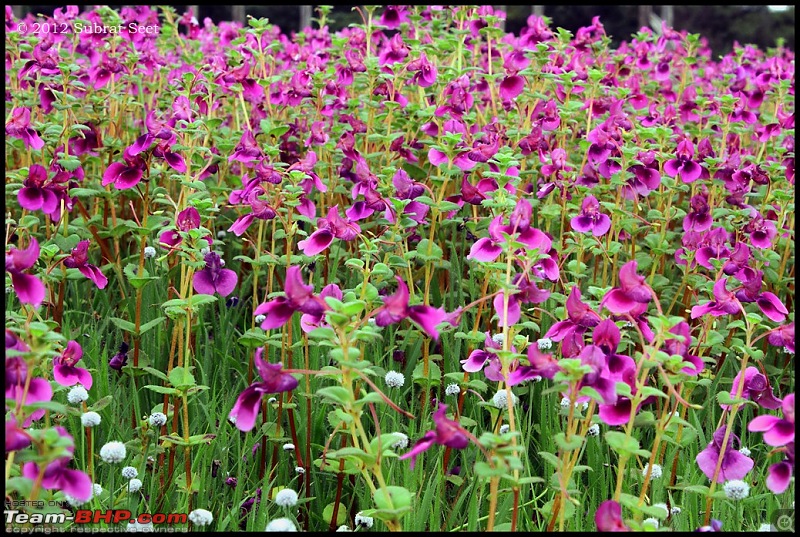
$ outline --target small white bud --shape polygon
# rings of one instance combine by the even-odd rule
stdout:
[[[751,455],[751,451],[746,447],[740,447],[740,449],[738,451],[743,455],[747,457],[748,457]]]
[[[103,487],[99,484],[98,483],[94,483],[92,487],[93,489],[93,497],[97,497],[101,495],[103,491]]]
[[[149,418],[149,424],[154,427],[161,427],[166,423],[167,419],[166,415],[160,412],[154,412]]]
[[[68,402],[74,405],[77,405],[86,401],[87,401],[89,396],[87,390],[81,385],[79,384],[75,386],[68,392],[67,397]]]
[[[409,438],[406,434],[399,432],[393,433],[400,436],[401,438],[391,446],[394,449],[403,449],[407,447],[409,442]]]
[[[282,507],[292,507],[296,505],[298,501],[298,496],[297,492],[291,489],[283,489],[277,493],[275,497],[275,503]]]
[[[81,414],[81,420],[82,426],[87,427],[95,427],[101,423],[101,418],[99,414],[95,412],[91,411]]]
[[[657,479],[661,477],[663,472],[661,466],[657,464],[653,464],[650,474],[651,479]],[[645,463],[642,471],[642,475],[646,477],[649,467],[649,463]]]
[[[355,522],[356,526],[362,526],[368,529],[372,527],[374,522],[373,517],[366,516],[362,515],[362,512],[358,512],[355,517]]]
[[[224,230],[219,230],[217,233],[217,238],[221,240],[225,238],[227,236],[227,232]]]
[[[287,443],[282,446],[284,451],[294,451],[295,449],[295,445],[291,443]]]
[[[151,246],[148,246],[144,248],[144,256],[146,259],[150,259],[155,257],[157,252],[155,248]]]
[[[553,343],[551,339],[549,338],[542,338],[537,340],[537,346],[539,350],[546,350],[551,348]]]
[[[496,344],[498,345],[502,345],[504,341],[504,337],[503,333],[499,333],[491,336],[492,341]]]
[[[260,315],[255,316],[255,323],[260,325],[266,318],[266,316],[262,314],[258,314]]]
[[[302,475],[305,474],[305,468],[304,468],[301,466],[297,466],[296,468],[295,466],[295,471],[298,475]]]
[[[348,528],[350,527],[346,525],[342,525],[338,527],[336,531],[339,532],[352,532],[352,529]]]
[[[134,478],[129,481],[128,486],[128,492],[133,493],[137,492],[141,489],[143,484],[142,481],[137,478]]]
[[[600,428],[599,429],[599,424],[593,424],[588,428],[587,432],[587,436],[599,436]]]
[[[274,404],[277,402],[277,398],[273,397],[269,397],[267,401],[268,404]]]
[[[205,526],[210,525],[213,521],[213,515],[210,511],[203,509],[195,509],[189,513],[188,518],[194,525],[199,526]]]
[[[132,479],[138,477],[138,471],[135,467],[131,466],[127,466],[123,468],[122,469],[121,473],[124,478],[128,479]]]
[[[125,459],[127,454],[125,445],[121,442],[117,441],[113,441],[105,444],[100,451],[100,456],[103,461],[107,463],[118,463]]]
[[[727,498],[733,500],[740,500],[748,497],[749,495],[750,488],[749,484],[741,480],[731,480],[724,483],[723,489]]]
[[[681,508],[677,506],[673,506],[670,510],[670,515],[673,516],[680,514],[682,510],[681,509]]]
[[[271,532],[297,532],[297,529],[293,521],[287,518],[279,518],[269,522],[266,527],[264,531]]]
[[[456,383],[452,383],[447,386],[445,390],[445,394],[449,396],[452,396],[460,394],[461,389],[459,385]]]
[[[499,430],[499,434],[505,434],[509,432],[510,430],[510,426],[507,424],[502,424]]]
[[[651,517],[644,520],[643,520],[642,524],[644,525],[648,525],[654,528],[654,529],[658,529],[659,527],[659,522],[657,518]]]
[[[402,373],[393,371],[388,371],[385,376],[385,381],[387,385],[392,388],[399,388],[403,386],[405,382],[405,377]]]
[[[507,392],[504,388],[495,393],[492,399],[492,402],[495,407],[499,409],[503,409],[507,408],[508,404]],[[512,391],[512,405],[515,405],[517,403],[518,399]]]

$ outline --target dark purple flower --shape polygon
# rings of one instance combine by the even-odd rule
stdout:
[[[500,84],[499,89],[499,95],[502,100],[511,100],[521,94],[525,87],[526,82],[524,78],[517,74],[513,74],[504,78]]]
[[[30,211],[42,210],[45,214],[51,214],[59,208],[59,197],[52,187],[52,185],[46,185],[48,177],[46,169],[42,166],[37,164],[32,164],[29,169],[28,177],[23,183],[23,188],[19,190],[17,197],[21,207]]]
[[[11,116],[5,127],[6,134],[11,137],[22,139],[26,149],[41,150],[44,146],[44,142],[40,137],[36,130],[30,127],[30,119],[31,113],[30,109],[22,107],[17,107],[12,110]]]
[[[342,240],[349,241],[355,239],[361,231],[359,225],[348,218],[343,218],[339,215],[338,204],[330,208],[327,218],[319,218],[317,221],[317,229],[313,232],[305,239],[298,242],[298,247],[302,250],[305,255],[313,256],[319,254],[330,246],[334,238],[338,238]]]
[[[702,526],[696,529],[695,532],[722,532],[722,522],[717,519],[711,519],[710,525]]]
[[[422,52],[419,58],[411,61],[407,64],[406,69],[410,72],[415,72],[412,78],[412,82],[424,88],[429,87],[435,83],[437,78],[438,72],[435,64],[429,62],[424,52]]]
[[[593,235],[598,237],[603,235],[609,231],[611,224],[611,220],[609,216],[600,212],[600,206],[598,200],[593,196],[589,195],[582,201],[581,211],[579,215],[571,219],[570,223],[573,230],[583,233],[592,232]]]
[[[713,288],[714,300],[701,305],[693,306],[691,312],[691,318],[694,319],[707,314],[714,316],[721,316],[738,313],[743,310],[741,304],[733,292],[727,290],[726,286],[727,282],[727,278],[722,278],[716,282]]]
[[[645,277],[637,275],[637,263],[635,260],[627,263],[621,268],[619,274],[620,286],[609,291],[601,301],[600,306],[604,306],[613,313],[622,314],[630,312],[637,304],[646,304],[651,300],[653,291],[646,283]]]
[[[92,264],[88,263],[88,254],[89,240],[82,240],[71,251],[70,255],[62,261],[67,268],[77,268],[82,274],[88,278],[100,289],[104,289],[108,282],[107,277],[102,273],[98,267]]]
[[[92,377],[88,370],[76,366],[77,362],[81,359],[83,352],[80,344],[75,341],[71,340],[61,354],[53,359],[53,377],[56,382],[63,386],[72,386],[79,383],[89,391],[93,383]]]
[[[311,315],[320,316],[327,306],[324,301],[313,293],[313,286],[304,284],[300,267],[292,266],[287,269],[284,290],[286,295],[261,304],[254,310],[254,315],[266,315],[261,325],[262,330],[267,330],[281,327],[288,322],[294,312],[299,311]]]
[[[44,299],[46,290],[44,284],[35,276],[23,273],[23,271],[33,267],[38,259],[40,251],[38,243],[35,238],[31,238],[28,247],[24,250],[20,250],[12,246],[6,254],[5,264],[7,273],[11,273],[12,285],[21,303],[31,304],[35,308],[39,307]]]
[[[300,323],[303,332],[307,333],[321,326],[327,326],[322,323],[324,311],[320,311],[315,313],[306,313],[301,316]],[[341,301],[343,297],[343,293],[337,284],[329,284],[323,288],[319,295],[320,298],[324,300],[327,297],[332,297]]]
[[[409,289],[401,277],[397,276],[398,288],[394,294],[385,298],[383,306],[376,310],[375,319],[377,325],[381,327],[400,322],[407,317],[418,326],[430,337],[437,341],[439,336],[436,326],[446,320],[447,314],[444,309],[423,305],[409,306]]]
[[[410,467],[413,469],[418,455],[431,447],[435,444],[438,444],[455,449],[465,449],[469,443],[469,438],[465,430],[455,421],[451,420],[446,417],[446,413],[447,405],[439,403],[438,409],[433,416],[433,420],[435,424],[435,429],[427,432],[408,452],[400,456],[401,461],[411,457],[411,462]]]
[[[262,381],[253,383],[240,394],[230,413],[229,418],[239,430],[247,432],[253,429],[260,410],[260,403],[264,394],[290,391],[298,387],[298,380],[290,374],[283,372],[281,364],[272,364],[262,360],[263,346],[255,351],[254,362]]]
[[[794,412],[795,408],[794,397],[793,393],[786,396],[782,402],[783,418],[770,415],[761,415],[752,419],[748,425],[748,431],[753,432],[762,432],[765,444],[776,447],[783,446],[794,441],[795,433]]]
[[[772,409],[776,409],[781,407],[781,400],[776,398],[770,385],[768,379],[755,367],[751,366],[746,368],[744,375],[744,386],[742,390],[741,397],[755,402],[763,408]],[[740,371],[734,379],[730,393],[731,398],[736,398],[739,389],[739,385],[742,380],[742,374]],[[724,409],[728,409],[730,405],[719,405]]]
[[[595,515],[595,521],[598,531],[603,532],[626,532],[632,530],[622,521],[621,507],[618,502],[611,500],[606,500],[598,506]]]
[[[664,351],[671,355],[677,355],[683,357],[683,362],[687,362],[691,364],[682,368],[680,372],[690,375],[695,376],[699,375],[705,367],[702,359],[695,355],[690,354],[692,340],[691,333],[691,329],[687,322],[682,321],[670,329],[669,333],[679,336],[678,338],[670,338],[665,340],[664,345]]]
[[[32,377],[32,373],[28,368],[24,359],[18,356],[6,358],[5,364],[6,368],[5,381],[5,399],[13,399],[19,407],[36,403],[51,401],[53,393],[50,382],[42,378]],[[40,408],[32,412],[23,423],[23,427],[28,427],[32,421],[37,420],[44,416],[46,409]],[[28,384],[26,392],[26,383]]]
[[[130,154],[129,147],[123,155],[124,159],[124,163],[116,162],[111,164],[104,173],[101,183],[104,186],[111,184],[118,190],[123,190],[136,187],[143,177],[146,166],[144,161],[141,156]]]
[[[403,22],[408,22],[408,6],[387,6],[380,18],[380,24],[389,29],[398,29]]]
[[[237,275],[233,270],[221,268],[224,266],[222,260],[219,255],[214,252],[209,252],[203,257],[206,264],[205,268],[196,272],[193,277],[193,288],[199,294],[204,294],[213,295],[215,292],[224,297],[232,293],[238,281]]]
[[[690,231],[701,232],[710,229],[713,221],[708,203],[708,197],[705,193],[691,197],[690,203],[691,211],[684,217],[683,224],[684,231]]]
[[[768,343],[771,345],[785,348],[790,353],[794,354],[795,350],[794,335],[794,322],[793,322],[777,327],[769,332],[767,338]]]
[[[724,451],[720,471],[717,477],[717,482],[721,483],[731,480],[742,480],[754,465],[754,461],[733,448],[733,441],[739,442],[737,435],[731,434]],[[711,480],[714,475],[721,453],[721,448],[727,426],[722,426],[714,433],[712,442],[696,456],[696,462],[703,473]]]
[[[750,242],[754,248],[767,249],[771,248],[773,241],[777,235],[777,230],[774,222],[766,219],[759,215],[755,215],[744,227],[744,232],[750,234]]]
[[[679,176],[684,183],[692,183],[700,177],[702,172],[702,168],[698,163],[693,161],[694,153],[694,145],[690,140],[685,139],[678,143],[676,154],[676,158],[668,161],[664,165],[664,172],[671,177]]]
[[[6,420],[5,437],[5,447],[6,453],[13,451],[21,450],[31,445],[32,441],[30,435],[22,428],[18,427],[16,420],[12,418]]]
[[[562,354],[566,357],[572,357],[577,356],[584,345],[583,335],[587,329],[595,326],[601,322],[600,316],[587,304],[581,300],[581,291],[577,285],[572,287],[566,302],[566,308],[568,319],[555,323],[544,336],[557,342],[562,341]]]
[[[112,369],[119,371],[127,364],[128,358],[127,353],[129,349],[129,345],[123,341],[119,348],[119,350],[116,354],[112,356],[109,362],[108,366]]]

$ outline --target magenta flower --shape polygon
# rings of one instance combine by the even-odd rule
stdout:
[[[56,382],[63,386],[72,386],[79,383],[86,389],[89,390],[93,383],[92,377],[88,370],[76,366],[77,362],[81,359],[83,352],[80,344],[71,339],[61,354],[53,359],[53,377]]]
[[[549,252],[552,246],[552,241],[546,234],[530,225],[532,206],[527,199],[519,198],[510,216],[508,225],[502,225],[503,220],[501,215],[496,216],[489,225],[490,238],[482,238],[474,243],[467,258],[479,261],[494,261],[503,251],[501,245],[505,243],[502,233],[513,236],[515,240],[523,244],[530,249],[537,249],[541,252]]]
[[[722,316],[731,314],[735,314],[743,310],[740,302],[733,292],[726,290],[727,278],[722,278],[716,282],[713,288],[713,292],[715,300],[707,302],[704,304],[694,306],[691,311],[691,318],[694,319],[707,314],[714,316]]]
[[[338,204],[330,208],[327,218],[318,218],[317,223],[317,229],[305,239],[298,242],[298,247],[302,250],[305,255],[313,256],[320,253],[329,247],[335,237],[342,240],[349,241],[353,240],[361,231],[359,225],[348,218],[343,218],[339,215]]]
[[[521,94],[525,87],[526,82],[524,78],[516,73],[505,77],[500,84],[499,89],[499,97],[504,100],[512,100]]]
[[[21,303],[31,304],[34,308],[38,308],[44,300],[46,289],[43,283],[35,276],[23,273],[23,271],[33,267],[38,259],[40,251],[38,243],[35,238],[31,238],[31,242],[25,250],[20,250],[12,246],[10,250],[6,253],[6,258],[5,263],[7,272],[11,273],[12,285]]]
[[[319,317],[327,307],[324,301],[313,293],[313,286],[304,284],[302,278],[300,267],[292,266],[287,269],[284,290],[286,295],[261,304],[254,310],[254,315],[266,315],[261,325],[262,330],[267,330],[281,327],[288,322],[294,312],[298,311]]]
[[[306,313],[301,316],[300,324],[303,332],[307,333],[321,326],[328,326],[322,323],[324,312],[321,310],[315,313]],[[327,297],[332,297],[341,301],[343,297],[343,293],[337,284],[329,284],[322,289],[319,296],[323,300]]]
[[[768,469],[768,476],[766,480],[767,488],[775,494],[783,493],[787,489],[794,474],[794,442],[792,442],[780,449],[785,453],[785,460],[771,465]]]
[[[793,393],[786,396],[782,403],[783,418],[779,418],[771,415],[761,415],[752,419],[748,425],[748,431],[755,432],[762,432],[766,444],[776,447],[783,446],[794,441],[795,434],[794,413],[794,395]]]
[[[583,335],[587,329],[595,326],[601,322],[600,316],[587,304],[581,300],[581,291],[577,285],[572,287],[566,302],[566,308],[568,319],[556,323],[546,332],[545,337],[557,342],[562,341],[562,354],[566,357],[573,357],[578,355],[584,346]]]
[[[608,215],[600,213],[600,206],[598,200],[593,196],[589,195],[582,201],[581,211],[579,215],[571,219],[570,223],[573,230],[583,233],[592,232],[593,235],[598,237],[604,235],[609,231],[611,224],[611,220]]]
[[[595,515],[595,521],[598,531],[603,532],[626,532],[632,530],[622,521],[621,507],[618,502],[611,500],[606,500],[598,506]]]
[[[690,354],[692,340],[691,333],[691,329],[687,322],[681,321],[668,332],[680,336],[677,338],[670,338],[665,340],[663,350],[670,355],[677,355],[683,357],[683,362],[692,364],[682,368],[680,372],[688,375],[697,376],[703,371],[705,365],[702,359],[695,355]]]
[[[163,231],[159,237],[159,242],[161,246],[169,248],[175,248],[181,243],[183,239],[179,231],[186,232],[200,227],[201,221],[199,211],[194,207],[189,207],[179,212],[176,218],[176,222],[177,230]],[[207,239],[210,247],[213,240]]]
[[[413,469],[418,455],[427,450],[435,444],[438,444],[455,449],[465,449],[469,443],[469,437],[467,432],[455,421],[448,419],[445,414],[447,406],[439,402],[438,410],[433,414],[433,420],[435,424],[435,429],[427,432],[408,452],[399,457],[402,460],[411,458],[410,468]]]
[[[750,234],[750,242],[754,248],[767,249],[771,248],[772,243],[777,235],[777,230],[774,222],[768,220],[757,214],[744,226],[744,232]]]
[[[487,350],[475,349],[470,354],[467,359],[461,360],[462,370],[473,373],[483,370],[487,379],[496,382],[504,381],[501,371],[501,364],[498,356],[494,353]],[[485,349],[501,349],[502,345],[494,341],[489,331],[487,331],[484,345]]]
[[[736,297],[741,303],[755,302],[766,316],[771,320],[775,322],[783,322],[788,314],[788,310],[781,300],[773,293],[766,291],[762,293],[761,290],[763,279],[763,272],[748,266],[737,272],[736,276],[743,284],[741,289],[735,292]]]
[[[142,178],[146,167],[144,160],[140,156],[130,154],[130,148],[127,148],[123,155],[124,163],[116,162],[111,164],[104,173],[101,184],[104,186],[111,184],[118,190],[123,190],[136,187]]]
[[[87,501],[91,498],[93,491],[92,481],[87,474],[81,471],[67,468],[73,457],[71,455],[57,459],[46,466],[41,484],[42,488],[52,490],[59,490],[79,500]],[[33,481],[37,480],[40,472],[38,463],[26,462],[22,470],[22,476]],[[74,452],[74,440],[63,427],[56,426],[60,436],[73,441],[73,445],[67,448],[70,453]]]
[[[409,306],[409,289],[401,277],[397,276],[398,288],[394,294],[385,298],[383,306],[376,310],[375,319],[377,325],[382,327],[399,322],[406,318],[408,318],[417,325],[431,338],[438,340],[439,335],[436,326],[446,320],[447,314],[444,309],[423,305]]]
[[[718,484],[731,480],[742,480],[754,465],[754,461],[733,448],[733,441],[739,442],[737,435],[731,434],[726,445],[720,470],[717,480]],[[721,452],[721,447],[727,427],[723,426],[715,431],[712,442],[696,456],[696,462],[703,473],[711,480],[714,475]]]
[[[795,352],[794,322],[774,328],[768,333],[767,340],[770,345],[784,348],[793,355]]]
[[[193,288],[199,294],[204,294],[213,295],[215,292],[224,297],[229,295],[234,289],[238,281],[237,275],[233,270],[221,268],[224,266],[222,260],[219,255],[214,252],[209,252],[203,257],[206,264],[205,268],[196,272],[193,277]]]
[[[5,399],[13,399],[18,407],[35,403],[51,401],[53,393],[50,383],[46,379],[35,377],[28,380],[31,374],[25,361],[20,356],[6,358],[5,389]],[[32,421],[37,420],[44,416],[46,409],[40,408],[32,412],[24,421],[23,427],[28,427]],[[28,382],[27,393],[25,390],[26,382]]]
[[[645,277],[637,275],[637,263],[635,260],[627,263],[621,268],[619,274],[620,286],[609,291],[601,301],[600,306],[604,306],[612,312],[619,314],[629,313],[632,310],[639,304],[646,304],[651,300],[653,292],[651,288],[645,283]]]
[[[403,22],[408,22],[408,6],[387,6],[380,18],[380,24],[389,29],[398,29]]]
[[[23,188],[19,190],[17,197],[21,207],[30,211],[41,210],[46,214],[50,214],[57,210],[59,206],[59,197],[56,191],[52,190],[52,185],[45,185],[48,179],[46,169],[40,165],[36,164],[32,164],[29,169],[28,177],[23,183]]]
[[[679,176],[684,183],[691,183],[700,178],[703,169],[698,163],[693,160],[694,154],[694,145],[690,140],[685,139],[678,143],[676,151],[676,158],[668,161],[664,163],[664,172],[671,177]]]
[[[428,60],[424,52],[422,52],[419,58],[411,61],[407,64],[406,69],[410,72],[414,72],[411,82],[424,88],[429,87],[435,83],[438,75],[438,72],[436,66]]]
[[[713,221],[708,203],[708,198],[707,194],[699,194],[691,198],[690,203],[691,211],[684,217],[683,224],[684,231],[690,231],[701,232],[710,229]]]
[[[781,407],[781,400],[775,397],[772,389],[769,384],[768,379],[755,367],[751,366],[746,368],[744,375],[744,386],[742,391],[741,398],[751,400],[755,402],[763,408],[772,409],[776,409]],[[736,398],[739,389],[739,385],[742,380],[742,374],[740,371],[734,379],[730,393],[731,398]],[[729,405],[720,404],[723,409],[728,409]]]
[[[77,268],[82,274],[88,278],[100,289],[104,289],[108,283],[107,279],[97,266],[88,263],[88,252],[89,240],[83,240],[78,243],[75,248],[71,249],[71,254],[63,260],[64,264],[67,268]]]
[[[238,429],[245,432],[252,430],[255,425],[256,419],[260,411],[260,403],[264,394],[285,392],[295,389],[298,385],[298,380],[290,374],[282,371],[282,364],[272,364],[262,360],[263,346],[255,351],[254,362],[262,381],[254,383],[243,391],[238,397],[229,415],[229,420],[233,422]]]
[[[6,135],[23,140],[26,149],[41,150],[44,146],[44,142],[40,137],[36,130],[30,127],[30,119],[31,113],[30,109],[22,107],[17,107],[12,110],[11,116],[5,127]]]
[[[22,428],[18,427],[16,420],[12,418],[13,419],[7,419],[5,430],[5,447],[6,453],[21,450],[31,445],[32,441],[30,435]]]

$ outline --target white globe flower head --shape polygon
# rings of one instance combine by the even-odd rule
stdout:
[[[651,517],[650,518],[644,519],[642,523],[644,527],[644,525],[648,525],[654,528],[654,529],[658,529],[659,527],[659,522],[657,518]]]
[[[724,483],[723,489],[727,498],[735,501],[743,499],[749,496],[750,487],[749,484],[741,480],[731,480]]]
[[[129,532],[154,533],[154,524],[151,522],[145,523],[141,523],[135,520],[133,520],[128,523],[126,527],[126,531]]]
[[[155,412],[151,414],[148,420],[149,424],[153,427],[160,427],[167,423],[167,416],[163,413],[159,412]]]
[[[374,523],[373,517],[365,516],[360,512],[355,515],[355,522],[356,526],[362,526],[368,529],[372,527]]]
[[[507,424],[503,424],[499,429],[499,434],[505,434],[509,432],[510,430],[510,426]]]
[[[127,466],[122,468],[121,473],[124,478],[128,479],[132,479],[138,477],[138,471],[135,467],[131,466]]]
[[[95,482],[92,486],[93,492],[92,497],[97,497],[101,495],[103,491],[103,487],[99,484]]]
[[[599,436],[600,430],[599,424],[593,424],[588,428],[587,432],[587,436],[591,436],[594,437]]]
[[[652,468],[650,471],[650,475],[651,479],[657,479],[661,477],[663,473],[663,470],[661,466],[657,464],[653,464]],[[646,476],[649,468],[649,463],[645,463],[642,473],[643,476]]]
[[[504,336],[503,333],[492,334],[491,338],[494,343],[498,345],[503,345],[504,340]]]
[[[121,442],[117,441],[113,441],[105,444],[100,451],[100,456],[103,461],[107,463],[118,463],[125,459],[127,454],[125,445]]]
[[[200,255],[203,256],[206,254],[210,253],[210,248],[206,246],[200,249]]]
[[[346,525],[342,525],[338,527],[336,531],[339,532],[352,532],[352,528],[351,530],[350,527]]]
[[[539,350],[546,350],[551,348],[553,343],[551,339],[549,338],[542,338],[537,340],[537,346]]]
[[[64,493],[64,497],[65,499],[71,506],[76,507],[83,505],[92,499],[92,497],[91,497],[87,500],[81,500],[74,497],[68,494]]]
[[[155,257],[157,252],[155,248],[151,246],[147,246],[144,250],[144,256],[146,259],[150,259]]]
[[[762,523],[759,527],[757,531],[760,532],[771,532],[772,530],[772,525],[769,523]]]
[[[461,390],[460,386],[456,383],[450,383],[445,389],[445,394],[449,396],[453,396],[458,395],[460,394]]]
[[[137,478],[134,478],[129,480],[128,487],[128,492],[133,493],[137,492],[142,488],[143,484],[141,480]]]
[[[743,455],[747,457],[748,457],[751,455],[751,451],[746,447],[742,446],[738,451]]]
[[[293,521],[287,518],[279,518],[269,522],[266,527],[264,531],[271,532],[296,532],[298,531]]]
[[[408,445],[409,441],[409,437],[405,434],[400,432],[393,433],[400,436],[400,439],[390,446],[394,449],[405,449]]]
[[[266,316],[262,314],[258,314],[260,315],[255,316],[255,323],[259,325],[266,319]]]
[[[277,402],[277,398],[273,397],[271,397],[267,399],[267,403],[270,404],[274,404]]]
[[[217,238],[221,240],[225,238],[227,236],[227,232],[224,230],[219,230],[217,233]]]
[[[673,516],[679,515],[682,511],[680,507],[676,506],[673,506],[670,510],[670,515]]]
[[[277,493],[274,500],[276,504],[282,507],[292,507],[296,505],[298,501],[298,493],[291,489],[283,489]]]
[[[213,515],[210,511],[203,509],[195,509],[189,513],[188,517],[191,522],[197,526],[206,526],[210,525],[213,521]]]
[[[508,401],[507,390],[503,389],[495,393],[492,399],[492,403],[496,408],[501,409],[505,409],[508,405]],[[517,396],[512,392],[512,405],[516,405],[518,400]]]
[[[405,382],[405,377],[402,373],[394,371],[388,371],[385,376],[385,381],[387,385],[392,388],[399,388],[403,386]]]
[[[305,474],[305,468],[304,468],[301,466],[297,466],[296,468],[295,466],[295,471],[298,475],[302,475]]]
[[[290,451],[294,451],[295,449],[295,445],[292,443],[287,443],[282,446],[283,450],[288,452]]]
[[[570,403],[570,399],[567,397],[562,397],[562,399],[560,402],[560,406],[564,408],[565,408],[569,407]]]
[[[92,411],[81,414],[81,420],[82,426],[87,427],[95,427],[101,423],[101,416],[95,412]]]
[[[82,403],[88,400],[89,396],[88,392],[82,385],[78,384],[69,391],[67,395],[67,399],[70,404],[77,405]]]

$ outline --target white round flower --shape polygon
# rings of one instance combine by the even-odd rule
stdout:
[[[593,424],[588,428],[587,432],[587,436],[599,436],[600,431],[599,424]]]
[[[260,315],[255,316],[255,323],[259,325],[266,319],[266,316],[262,314],[258,314]]]
[[[273,397],[271,397],[267,399],[267,403],[269,404],[273,404],[277,402],[277,398]]]
[[[560,402],[560,406],[564,408],[565,408],[569,407],[570,401],[571,400],[567,397],[562,397],[562,399]]]
[[[219,230],[217,233],[217,238],[221,240],[225,238],[227,236],[227,232],[224,230]]]
[[[117,441],[113,441],[105,444],[100,451],[100,456],[103,461],[107,463],[116,463],[120,462],[126,458],[126,446],[121,442]]]
[[[101,423],[101,416],[95,412],[92,411],[81,414],[81,420],[82,426],[87,427],[95,427]]]
[[[760,532],[771,532],[772,530],[772,525],[768,523],[762,523],[759,527],[757,531]]]
[[[298,493],[291,489],[283,489],[277,493],[274,500],[277,505],[284,507],[292,507],[296,505],[298,501]]]
[[[69,391],[67,395],[67,399],[69,403],[76,405],[87,401],[89,396],[87,391],[82,385],[78,384]]]
[[[682,510],[681,509],[681,508],[677,506],[673,506],[670,510],[670,515],[673,516],[680,514]]]
[[[235,426],[237,419],[235,415],[230,415],[228,417],[228,421]]]
[[[509,432],[510,430],[510,426],[507,424],[502,424],[499,430],[499,434],[504,434]]]
[[[298,466],[296,467],[295,468],[295,472],[300,475],[306,474],[305,473],[305,468],[301,467],[303,466]]]
[[[495,393],[492,399],[492,402],[495,407],[499,409],[505,409],[508,405],[508,401],[507,392],[504,388]],[[512,391],[512,405],[515,405],[517,403],[518,399]]]
[[[149,416],[149,424],[154,427],[160,427],[167,423],[167,416],[160,412],[155,412]]]
[[[210,525],[213,521],[213,515],[210,511],[203,509],[195,509],[189,513],[188,518],[194,525],[199,526],[205,526]]]
[[[206,246],[206,247],[201,248],[199,253],[200,253],[201,256],[204,256],[206,254],[210,253],[210,248]]]
[[[127,532],[154,533],[154,525],[152,522],[144,523],[140,523],[136,520],[132,520],[127,524],[126,529]]]
[[[445,390],[445,394],[449,396],[459,395],[461,390],[460,386],[456,383],[452,383],[447,386]]]
[[[749,495],[750,488],[749,484],[741,480],[731,480],[724,483],[723,489],[727,498],[733,500],[740,500],[748,497]]]
[[[92,499],[91,495],[88,500],[81,500],[74,497],[68,494],[64,493],[64,497],[65,499],[70,505],[74,507],[78,507],[86,503]]]
[[[348,528],[350,527],[346,525],[342,525],[338,527],[336,531],[339,532],[352,532],[352,529]]]
[[[498,333],[493,335],[492,334],[491,338],[494,343],[498,345],[502,345],[504,341],[504,337],[503,333]]]
[[[392,388],[399,388],[403,386],[405,382],[405,377],[402,373],[394,371],[388,371],[385,376],[385,381],[387,385]]]
[[[400,435],[400,439],[394,443],[390,446],[394,449],[403,449],[407,447],[409,442],[409,438],[405,433],[397,432],[393,434]]]
[[[297,529],[293,521],[287,518],[279,518],[269,522],[266,527],[264,531],[271,532],[297,532]]]
[[[282,447],[284,451],[294,451],[295,449],[295,445],[291,443],[287,443],[282,446]]]
[[[580,402],[580,406],[582,411],[586,411],[588,408],[588,402],[583,401],[585,402],[581,403]],[[576,405],[576,409],[578,405],[578,403],[577,402]]]
[[[155,257],[157,252],[155,248],[151,246],[148,246],[144,248],[144,254],[145,258],[149,259]]]
[[[549,338],[542,338],[537,340],[537,346],[539,350],[546,350],[551,348],[553,343],[551,339]]]
[[[143,484],[141,480],[137,478],[134,478],[129,480],[128,487],[128,492],[133,493],[137,492],[141,489]]]
[[[362,515],[362,512],[358,512],[355,517],[355,522],[356,526],[362,526],[368,529],[372,527],[374,523],[373,517],[366,516]]]
[[[103,487],[99,484],[95,483],[92,485],[93,493],[92,497],[97,497],[101,495],[103,491]]]
[[[651,517],[650,518],[644,519],[642,523],[644,525],[649,525],[655,529],[659,529],[659,522],[657,518]]]
[[[738,450],[741,454],[747,457],[748,457],[751,455],[751,451],[746,447],[743,446]]]
[[[666,504],[664,503],[657,503],[652,506],[653,507],[657,507],[662,508],[666,517],[669,513],[669,510]]]
[[[122,476],[127,479],[132,479],[138,477],[138,471],[135,467],[131,466],[125,466],[121,471]]]
[[[663,472],[661,465],[653,464],[650,474],[651,479],[657,479],[662,476]],[[649,468],[649,463],[645,463],[642,473],[643,476],[646,476]]]

